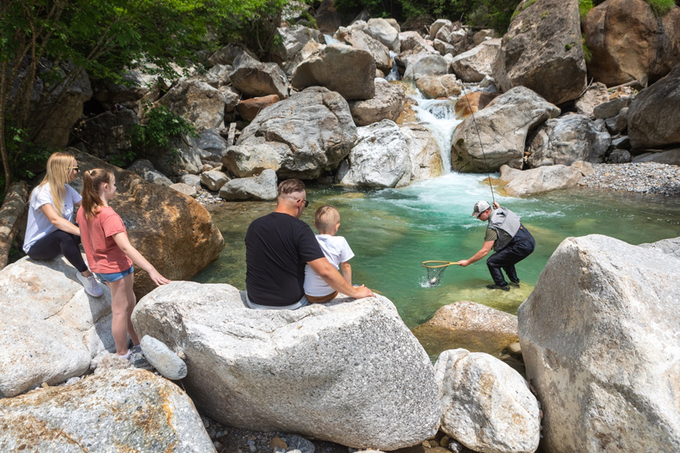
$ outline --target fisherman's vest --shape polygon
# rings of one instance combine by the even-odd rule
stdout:
[[[493,229],[497,232],[498,237],[494,244],[493,249],[498,251],[509,245],[515,237],[522,226],[520,221],[520,217],[511,211],[505,208],[500,208],[492,212],[489,218],[489,223],[488,227]]]

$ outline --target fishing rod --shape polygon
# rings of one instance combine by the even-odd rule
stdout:
[[[471,105],[469,97],[467,95],[464,84],[461,83],[462,92],[464,97],[466,101],[471,114],[472,119],[478,139],[482,153],[484,164],[486,169],[487,177],[492,197],[492,202],[495,203],[495,199],[493,187],[491,182],[491,178],[487,161],[481,136],[477,122]]]

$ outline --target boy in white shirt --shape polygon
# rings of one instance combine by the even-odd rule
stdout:
[[[340,214],[334,206],[326,205],[316,209],[314,226],[320,232],[315,236],[323,252],[329,262],[342,272],[343,277],[351,286],[351,267],[348,261],[355,256],[344,237],[335,236],[340,225]],[[305,268],[304,291],[309,303],[324,303],[333,300],[337,294],[308,264]]]

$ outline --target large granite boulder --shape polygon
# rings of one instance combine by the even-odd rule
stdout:
[[[135,369],[122,369],[88,377],[70,385],[42,389],[14,398],[0,400],[0,450],[5,452],[28,451],[50,452],[101,451],[120,451],[196,453],[216,452],[214,447],[190,398],[176,385],[147,371]]]
[[[680,392],[680,349],[678,339],[680,312],[678,308],[680,241],[676,240],[644,246],[635,246],[601,235],[565,239],[549,259],[531,295],[519,308],[519,335],[528,378],[533,382],[543,409],[543,448],[549,452],[658,451],[670,452],[680,450],[680,410],[677,396]]]
[[[222,161],[226,168],[238,177],[244,177],[259,173],[268,168],[274,170],[280,178],[291,178],[312,179],[317,178],[326,171],[335,169],[341,160],[347,156],[356,138],[356,127],[353,121],[347,101],[339,94],[322,87],[311,87],[263,110],[250,125],[243,130],[236,144],[229,148]]]
[[[231,180],[221,187],[219,194],[220,198],[229,201],[253,200],[258,201],[272,201],[277,199],[277,177],[275,171],[270,169],[264,169],[261,174],[249,177],[235,179]]]
[[[443,412],[441,430],[468,448],[476,452],[503,453],[532,453],[537,450],[541,434],[540,407],[527,382],[519,373],[503,362],[486,353],[471,353],[463,348],[443,352],[435,364],[435,370]]]
[[[130,243],[147,259],[151,262],[162,275],[172,280],[181,280],[191,278],[218,257],[224,243],[221,233],[212,220],[210,213],[197,201],[170,188],[148,183],[134,173],[108,164],[87,154],[71,149],[78,161],[81,173],[94,168],[103,168],[114,173],[118,190],[115,197],[110,204],[125,222]],[[134,288],[138,298],[150,291],[155,285],[144,271],[136,267]],[[83,183],[80,178],[73,183],[79,192]]]
[[[164,186],[169,186],[173,184],[172,180],[171,180],[156,169],[150,161],[146,159],[138,159],[126,169],[135,173],[143,178],[147,182]]]
[[[382,188],[402,187],[409,184],[411,179],[411,168],[412,164],[407,142],[398,125],[389,119],[368,126],[357,128],[357,139],[354,146],[349,154],[347,161],[342,163],[336,177],[339,184],[350,186],[375,187]]]
[[[558,164],[569,165],[577,161],[584,161],[594,163],[601,163],[606,152],[611,142],[611,136],[607,131],[603,121],[595,122],[583,115],[573,114],[554,119],[549,119],[541,126],[527,145],[527,150],[529,154],[526,158],[526,162],[530,168]]]
[[[680,8],[674,6],[669,13],[659,17],[646,0],[610,0],[591,9],[586,17],[584,26],[585,42],[592,55],[588,68],[589,73],[595,80],[610,86],[618,85],[636,80],[645,85],[647,81],[653,82],[669,73],[671,69],[680,62]]]
[[[492,66],[499,53],[501,45],[501,39],[491,39],[483,41],[478,45],[469,51],[457,55],[452,59],[451,67],[456,76],[465,82],[480,82],[487,76],[492,75]]]
[[[133,315],[133,322],[138,332],[154,336],[175,351],[184,351],[189,375],[182,381],[188,393],[204,414],[217,421],[236,427],[259,430],[293,432],[360,449],[369,448],[392,450],[416,444],[434,435],[441,415],[433,369],[427,355],[401,319],[392,303],[382,296],[357,300],[341,298],[327,304],[313,304],[298,310],[254,310],[244,307],[244,293],[226,284],[201,284],[190,282],[175,282],[157,289],[140,301]]]
[[[205,82],[195,79],[184,79],[174,86],[153,105],[163,105],[193,124],[199,130],[203,130],[223,126],[226,100],[222,92]]]
[[[382,43],[390,50],[398,53],[400,52],[399,27],[390,22],[390,20],[381,18],[372,18],[367,21],[368,22],[358,21],[352,24],[350,28],[360,30]]]
[[[386,119],[394,121],[398,118],[403,109],[406,96],[403,85],[399,83],[391,83],[381,78],[375,78],[375,96],[371,99],[355,101],[350,101],[349,105],[354,121],[357,126],[365,126]]]
[[[467,118],[457,127],[453,134],[451,154],[452,168],[463,172],[478,172],[497,171],[504,163],[516,168],[522,167],[526,139],[528,133],[549,119],[559,116],[561,110],[526,87],[516,87],[492,100],[489,104],[474,115]]]
[[[342,42],[348,44],[357,49],[363,50],[370,53],[373,57],[375,61],[377,69],[387,74],[390,70],[392,65],[389,50],[386,46],[376,39],[361,30],[357,29],[341,27],[335,34],[335,38]]]
[[[108,349],[115,347],[111,333],[110,291],[104,287],[104,295],[97,298],[87,295],[75,275],[77,271],[63,257],[46,261],[34,261],[26,257],[0,270],[0,309],[3,327],[0,331],[0,341],[8,347],[0,348],[0,398],[12,397],[46,383],[52,385],[58,384],[73,376],[80,376],[89,370],[91,360],[98,354]]]
[[[493,66],[493,75],[498,87],[503,91],[519,86],[527,87],[554,104],[560,104],[578,98],[587,86],[585,61],[582,47],[578,0],[538,0],[520,2],[508,31],[503,37],[499,55]]]
[[[77,139],[81,140],[87,147],[89,152],[99,158],[109,158],[118,156],[122,153],[131,149],[131,134],[135,127],[141,122],[134,110],[123,108],[116,112],[111,111],[102,113],[98,115],[84,119],[78,126]]]
[[[67,146],[72,128],[83,117],[84,104],[91,99],[93,93],[88,75],[85,70],[77,70],[72,62],[61,62],[56,69],[53,63],[44,59],[38,64],[39,74],[34,84],[31,95],[30,116],[34,121],[34,142],[49,149],[58,149]],[[54,72],[65,79],[55,85],[53,82],[55,77]],[[18,80],[22,80],[30,68],[25,68],[19,75]],[[14,90],[9,90],[8,96],[14,96]],[[66,78],[69,73],[75,77],[71,80]]]
[[[343,44],[334,44],[320,48],[307,59],[298,65],[293,72],[291,83],[293,87],[300,90],[314,86],[321,86],[337,92],[347,100],[360,100],[372,98],[375,93],[374,80],[376,72],[376,64],[374,58],[369,52]]]
[[[404,73],[403,79],[415,81],[424,76],[441,76],[449,73],[449,62],[441,55],[425,53],[421,53],[408,60],[408,64]]]
[[[278,27],[276,35],[280,44],[276,45],[272,56],[277,63],[284,65],[284,72],[286,62],[293,60],[300,51],[310,40],[320,43],[324,43],[323,35],[321,31],[309,28],[302,25],[293,25],[286,27]]]
[[[144,101],[155,102],[160,95],[161,84],[159,75],[151,73],[144,68],[134,68],[125,71],[122,75],[123,83],[94,83],[93,92],[93,98],[101,103],[105,108],[111,108],[118,104],[131,108],[138,107]]]
[[[426,348],[427,352],[432,356],[437,356],[444,350],[462,348],[475,352],[483,352],[497,356],[509,345],[518,341],[518,322],[516,316],[477,303],[466,301],[462,301],[444,306],[437,310],[432,318],[414,329],[414,334]]]
[[[456,55],[469,50],[473,43],[472,37],[467,28],[464,27],[461,22],[452,22],[447,19],[438,19],[430,26],[429,33],[429,37],[434,43],[434,47],[443,55],[447,54]]]
[[[229,76],[234,87],[247,96],[253,97],[266,96],[272,94],[277,94],[279,98],[283,99],[288,97],[288,79],[282,69],[275,63],[262,63],[249,56],[248,54],[242,53],[233,61],[234,70]]]
[[[418,78],[416,82],[416,86],[422,95],[426,98],[439,98],[455,96],[459,95],[462,91],[460,86],[457,82],[456,76],[453,74],[444,74],[446,75],[435,76],[425,75]]]
[[[401,126],[400,129],[406,141],[407,147],[409,151],[412,165],[411,174],[411,181],[425,180],[435,178],[444,174],[444,167],[442,159],[441,151],[437,142],[431,131],[424,126],[416,123],[408,123]]]
[[[581,182],[583,175],[580,169],[574,166],[568,166],[560,164],[549,166],[544,166],[527,170],[518,170],[505,165],[500,168],[500,180],[507,183],[505,189],[508,195],[513,196],[528,196],[556,190],[562,190],[575,187]]]
[[[680,108],[680,63],[668,75],[651,86],[641,91],[632,102],[628,111],[628,132],[632,147],[637,150],[652,148],[663,148],[680,144]]]

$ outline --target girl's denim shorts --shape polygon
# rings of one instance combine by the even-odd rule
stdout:
[[[112,283],[117,281],[134,272],[134,266],[132,266],[126,270],[121,272],[109,273],[96,273],[97,278],[106,283]]]

